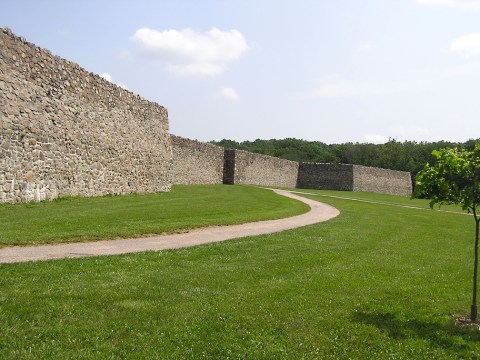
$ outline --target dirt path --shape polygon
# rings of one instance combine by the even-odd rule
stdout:
[[[74,243],[20,247],[8,247],[0,249],[0,263],[12,263],[67,258],[73,258],[104,255],[114,255],[152,250],[159,250],[189,247],[202,244],[222,241],[236,238],[273,233],[326,221],[339,215],[339,211],[333,207],[319,202],[298,196],[283,190],[274,190],[277,194],[301,201],[310,206],[311,210],[304,214],[288,218],[256,222],[237,225],[202,228],[179,234],[163,235],[131,239],[122,239],[80,243]]]

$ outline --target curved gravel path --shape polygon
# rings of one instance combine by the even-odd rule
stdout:
[[[159,250],[189,247],[202,244],[222,241],[236,238],[273,233],[326,221],[335,217],[340,213],[336,208],[319,202],[295,195],[288,191],[272,189],[278,194],[301,201],[310,206],[311,210],[301,215],[282,219],[262,221],[238,225],[211,227],[195,229],[185,233],[153,236],[143,238],[108,240],[91,242],[33,246],[23,247],[8,247],[0,249],[0,263],[12,263],[67,258],[73,258],[106,255],[114,255],[152,250]]]

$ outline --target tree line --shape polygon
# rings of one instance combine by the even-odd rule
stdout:
[[[449,142],[445,141],[432,142],[398,141],[392,138],[386,144],[357,143],[327,144],[316,141],[309,141],[294,138],[247,141],[239,142],[232,140],[211,141],[211,143],[228,149],[236,149],[278,157],[299,162],[332,163],[354,164],[410,172],[414,177],[427,163],[434,164],[437,160],[431,153],[435,150],[458,147],[470,151],[475,148],[475,144],[480,142],[480,139],[472,139],[462,143]]]

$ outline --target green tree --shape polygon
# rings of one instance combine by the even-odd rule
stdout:
[[[475,234],[474,255],[473,287],[472,294],[471,317],[472,322],[477,322],[477,286],[479,231],[480,220],[478,211],[480,204],[480,144],[477,143],[472,151],[457,148],[449,149],[435,150],[432,153],[436,159],[435,165],[426,164],[422,171],[417,175],[416,179],[415,196],[431,199],[430,205],[433,209],[434,204],[455,204],[459,205],[473,215],[475,222],[476,230]]]

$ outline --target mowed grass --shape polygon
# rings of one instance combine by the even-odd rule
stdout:
[[[276,234],[241,239],[185,249],[117,256],[6,265],[0,266],[0,355],[6,359],[68,358],[73,359],[344,359],[480,359],[480,335],[478,329],[457,327],[454,323],[455,315],[468,315],[471,298],[474,226],[470,216],[323,197],[322,201],[341,209],[341,216],[324,223]],[[374,195],[375,199],[388,203],[404,202],[402,198]],[[330,193],[343,196],[369,198],[368,194]]]
[[[407,197],[392,195],[361,192],[346,192],[326,190],[296,189],[290,190],[301,195],[315,194],[315,199],[320,200],[323,198],[333,198],[358,201],[361,202],[374,203],[392,206],[402,206],[414,208],[430,209],[430,202],[423,199],[412,199]],[[441,205],[435,204],[434,207],[435,210],[458,213],[467,213],[458,206],[454,205]]]
[[[174,186],[171,192],[142,195],[108,196],[91,198],[67,197],[50,202],[0,205],[0,246],[84,241],[104,239],[136,237],[148,234],[156,234],[173,232],[200,227],[218,225],[228,225],[268,219],[287,217],[308,211],[309,207],[300,202],[279,196],[268,190],[258,188],[241,186],[209,185],[211,186]]]

